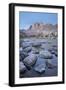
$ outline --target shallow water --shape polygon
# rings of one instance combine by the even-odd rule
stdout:
[[[23,78],[32,77],[44,77],[53,76],[57,76],[58,72],[58,56],[57,58],[58,54],[57,56],[55,54],[51,54],[53,55],[52,64],[56,65],[56,67],[54,68],[48,68],[47,66],[45,72],[41,73],[42,74],[39,73],[34,70],[35,66],[35,65],[29,70],[27,69],[25,73],[20,73],[20,78],[25,77]],[[44,45],[44,50],[45,50],[45,49],[50,51],[54,49],[55,46],[56,48],[56,50],[58,46],[57,43],[57,39],[44,39],[30,38],[26,38],[21,40],[23,42],[32,43],[39,42]],[[40,51],[43,50],[43,49],[42,49],[39,47],[36,48]],[[41,61],[40,60],[35,63],[39,63],[40,65]],[[59,50],[57,50],[57,51],[58,51]]]

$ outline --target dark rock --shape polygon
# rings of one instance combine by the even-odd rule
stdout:
[[[40,51],[39,56],[46,59],[52,59],[53,57],[51,53],[49,51],[45,50],[44,51]]]
[[[23,51],[21,51],[20,54],[20,61],[24,61],[22,60],[28,56],[28,53]]]
[[[21,46],[19,49],[20,52],[24,50],[23,49]]]
[[[46,44],[42,44],[40,48],[43,49],[45,49],[46,46],[44,45]]]
[[[24,64],[22,64],[24,63],[20,61],[19,63],[19,67],[20,73],[24,73],[26,70],[26,68]]]
[[[53,60],[49,59],[47,61],[46,59],[46,64],[48,68],[52,69],[56,67],[57,66],[57,62]]]
[[[31,43],[25,42],[24,43],[23,41],[22,46],[23,49],[31,46]]]
[[[37,56],[34,54],[30,54],[32,55],[27,56],[23,61],[25,65],[29,68],[31,68],[35,63],[37,59]]]
[[[46,68],[46,64],[45,59],[38,57],[34,70],[37,72],[41,73],[45,72]]]
[[[55,54],[55,51],[53,50],[52,49],[51,54]]]
[[[39,50],[35,48],[32,48],[32,53],[35,54],[39,54]]]
[[[52,49],[51,54],[55,54],[53,55],[58,56],[58,52],[53,50]]]
[[[25,47],[27,48],[23,49],[23,51],[28,53],[29,52],[32,50],[32,47]]]
[[[41,43],[39,42],[35,42],[31,45],[34,47],[38,47],[41,46]]]
[[[45,64],[40,64],[35,67],[35,71],[39,72],[40,73],[45,72],[45,67],[46,69]]]

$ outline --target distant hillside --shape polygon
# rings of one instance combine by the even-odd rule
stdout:
[[[20,30],[20,37],[57,37],[58,33],[57,34],[58,26],[57,24],[54,25],[50,24],[36,23],[31,25],[30,26],[27,30]]]

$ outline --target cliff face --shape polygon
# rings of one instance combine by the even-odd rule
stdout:
[[[45,36],[49,37],[47,36],[51,37],[53,36],[57,37],[58,33],[57,34],[58,30],[57,32],[58,28],[58,25],[56,24],[57,25],[47,24],[40,23],[36,23],[31,25],[30,26],[27,30],[20,30],[20,36],[25,37],[47,37]]]
[[[58,26],[56,23],[55,25],[49,24],[37,23],[33,24],[29,27],[29,30],[57,30]]]

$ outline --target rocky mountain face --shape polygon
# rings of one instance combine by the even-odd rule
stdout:
[[[27,30],[20,30],[20,37],[57,37],[58,33],[57,34],[58,26],[56,23],[55,25],[49,24],[40,23],[36,23],[31,25],[30,26]]]
[[[58,26],[57,24],[54,25],[50,24],[38,23],[34,23],[36,24],[32,24],[29,28],[29,30],[57,30]]]

